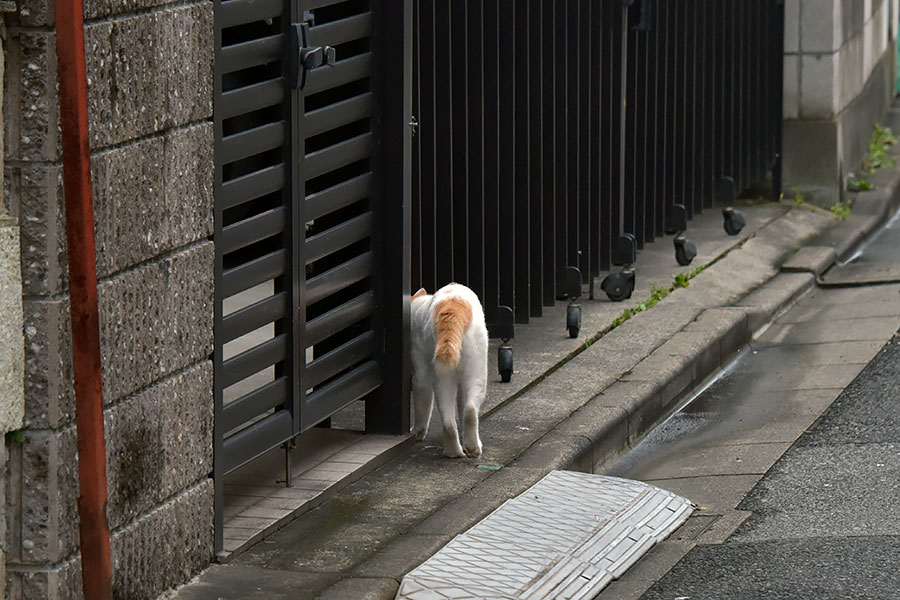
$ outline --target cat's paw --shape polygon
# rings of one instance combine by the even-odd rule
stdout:
[[[444,447],[444,456],[450,458],[461,458],[465,455],[461,447],[457,443],[456,447]]]
[[[468,458],[478,458],[482,453],[482,447],[480,443],[475,446],[466,445],[464,450],[465,454]]]
[[[427,428],[414,428],[412,432],[416,440],[419,441],[423,440],[427,434]]]

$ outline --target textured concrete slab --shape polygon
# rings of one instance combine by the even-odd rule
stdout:
[[[900,265],[887,263],[855,263],[833,267],[822,276],[822,284],[829,286],[862,285],[870,285],[900,282]]]
[[[300,573],[292,571],[276,570],[244,565],[214,565],[193,580],[175,592],[163,597],[174,597],[180,600],[208,600],[212,599],[231,600],[247,599],[254,600],[311,600],[317,596],[317,591],[338,581],[339,576],[331,573]]]
[[[760,393],[799,390],[834,389],[838,390],[848,385],[864,366],[861,362],[848,364],[834,364],[815,366],[809,366],[805,369],[793,369],[789,368],[773,369],[767,371],[755,370],[751,372],[745,372],[737,373],[732,376],[734,386],[743,387],[756,393]]]
[[[397,599],[422,600],[429,598],[510,598],[591,597],[620,575],[655,543],[662,540],[687,519],[693,509],[690,502],[666,491],[634,481],[562,471],[554,471],[520,495],[504,504],[478,524],[455,538],[436,554],[404,577],[397,595]]]
[[[883,300],[869,302],[861,300],[855,303],[835,305],[801,305],[790,311],[779,320],[784,323],[797,323],[809,321],[822,321],[843,320],[857,318],[890,317],[900,316],[900,296],[893,301]]]
[[[827,268],[833,264],[837,257],[833,248],[820,246],[807,246],[801,248],[782,265],[782,270],[786,272],[808,272],[818,276]]]
[[[861,301],[860,290],[856,288],[829,288],[826,293],[822,290],[804,297],[798,301],[798,305],[805,306],[821,306],[855,304]],[[865,290],[865,302],[895,302],[900,301],[900,284],[889,284],[870,288]]]
[[[708,513],[712,514],[723,513],[733,509],[739,505],[748,491],[759,481],[762,475],[754,474],[748,475],[727,475],[656,479],[648,479],[646,482],[692,499],[698,507],[698,514]]]
[[[735,303],[736,306],[745,307],[748,311],[748,325],[751,331],[756,331],[770,322],[777,312],[792,304],[809,292],[814,283],[814,275],[807,273],[783,273],[757,288],[749,294]]]
[[[328,588],[315,598],[319,600],[344,600],[348,599],[359,600],[376,600],[392,596],[397,592],[398,584],[397,580],[386,578],[350,578],[341,580]]]
[[[667,461],[656,464],[652,461],[643,465],[639,475],[642,480],[655,480],[665,478],[678,478],[725,475],[743,475],[764,474],[791,444],[786,442],[767,442],[746,444],[720,446],[692,447],[681,450],[677,457],[669,457]],[[669,461],[678,462],[674,467]]]
[[[800,344],[781,346],[771,346],[755,342],[751,343],[751,351],[754,359],[743,368],[747,372],[771,373],[779,370],[794,369],[800,366],[809,367],[832,365],[866,364],[876,355],[883,345],[881,340],[874,341],[828,342],[813,344]],[[789,322],[795,311],[791,311],[781,319]]]
[[[850,319],[837,321],[790,323],[780,323],[772,326],[759,337],[759,341],[766,344],[811,344],[827,342],[872,341],[878,340],[887,341],[900,324],[900,318],[894,317],[870,317],[872,318]]]

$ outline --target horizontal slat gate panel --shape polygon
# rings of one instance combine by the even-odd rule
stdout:
[[[285,269],[286,259],[284,249],[273,252],[237,267],[224,271],[220,281],[223,298],[227,298],[283,274]]]
[[[230,431],[268,411],[284,404],[289,400],[288,389],[288,381],[286,377],[279,378],[231,402],[224,407],[222,416],[223,420],[223,430]]]
[[[306,113],[307,125],[305,131],[309,137],[371,116],[373,106],[371,93],[366,93],[327,106],[310,112]]]
[[[284,0],[230,0],[221,3],[217,14],[222,28],[226,28],[249,23],[263,19],[276,17],[282,15]]]
[[[283,79],[277,78],[223,92],[221,100],[216,106],[217,115],[222,119],[227,119],[263,108],[283,103],[285,92],[285,83]]]
[[[372,315],[375,307],[374,296],[370,291],[335,308],[323,315],[307,322],[305,343],[307,347],[312,346],[352,324]]]
[[[311,305],[330,295],[335,293],[371,275],[374,263],[374,255],[371,251],[366,253],[306,281],[306,305]]]
[[[285,37],[280,34],[224,47],[221,52],[218,66],[222,73],[228,73],[273,62],[281,59],[285,44]]]
[[[337,62],[334,67],[317,69],[309,72],[304,92],[309,95],[361,79],[369,77],[371,71],[372,61],[370,54],[366,53]]]
[[[372,18],[371,13],[365,13],[310,28],[309,33],[309,45],[314,46],[321,46],[326,45],[335,46],[350,41],[369,36],[372,30]]]
[[[220,148],[220,160],[224,163],[229,163],[280,147],[285,143],[286,131],[286,124],[282,122],[276,122],[257,127],[228,136],[224,138]]]
[[[288,340],[287,335],[282,334],[224,361],[222,372],[222,384],[225,388],[283,360],[287,354]]]
[[[371,153],[373,142],[372,133],[367,133],[306,155],[304,173],[307,179],[311,179],[357,161],[367,158]]]
[[[229,253],[280,233],[284,230],[285,212],[282,206],[225,227],[224,226],[219,242],[222,246],[221,252],[224,254]]]
[[[226,210],[284,188],[285,182],[285,168],[283,164],[278,164],[231,180],[223,184],[221,196],[216,200],[222,209]]]
[[[372,173],[365,173],[319,192],[307,196],[305,205],[306,211],[306,219],[312,221],[368,197],[371,191],[372,183]]]
[[[224,440],[223,445],[222,470],[226,474],[234,470],[270,449],[294,437],[292,418],[290,412],[286,410],[282,410],[255,423]]]
[[[276,294],[233,312],[223,318],[222,327],[222,343],[228,343],[267,324],[282,318],[286,313],[288,305],[288,296],[286,292],[278,292]]]
[[[371,235],[374,219],[371,211],[349,220],[339,225],[307,239],[305,257],[307,264],[311,263],[354,243],[364,239]]]
[[[369,331],[357,337],[307,364],[305,385],[314,386],[344,370],[356,363],[374,354],[375,348],[375,337],[373,332]]]
[[[308,395],[306,408],[310,411],[311,418],[318,420],[327,417],[374,390],[381,384],[380,373],[380,367],[376,361],[370,361],[358,367],[342,377],[319,388]]]

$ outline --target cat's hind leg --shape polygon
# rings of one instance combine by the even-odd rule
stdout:
[[[463,421],[464,453],[468,458],[476,458],[480,456],[482,452],[482,445],[479,434],[479,419],[478,414],[479,408],[474,403],[468,402],[465,406],[462,413]]]
[[[456,405],[457,385],[455,373],[437,373],[435,379],[435,394],[436,400],[443,424],[443,434],[444,456],[455,458],[465,456],[460,443],[456,420]]]
[[[479,433],[479,413],[486,391],[486,367],[480,366],[464,371],[460,388],[465,391],[460,400],[460,409],[463,431],[463,442],[465,455],[470,458],[476,458],[480,456],[483,448]]]
[[[413,433],[416,439],[420,440],[424,439],[427,434],[433,408],[433,383],[430,381],[418,381],[414,379],[413,384],[414,414],[414,424]]]

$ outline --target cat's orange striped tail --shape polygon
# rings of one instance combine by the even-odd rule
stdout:
[[[436,338],[436,344],[434,356],[434,363],[455,369],[459,363],[463,337],[472,323],[472,308],[466,300],[458,297],[450,297],[440,301],[435,305],[433,315]]]

